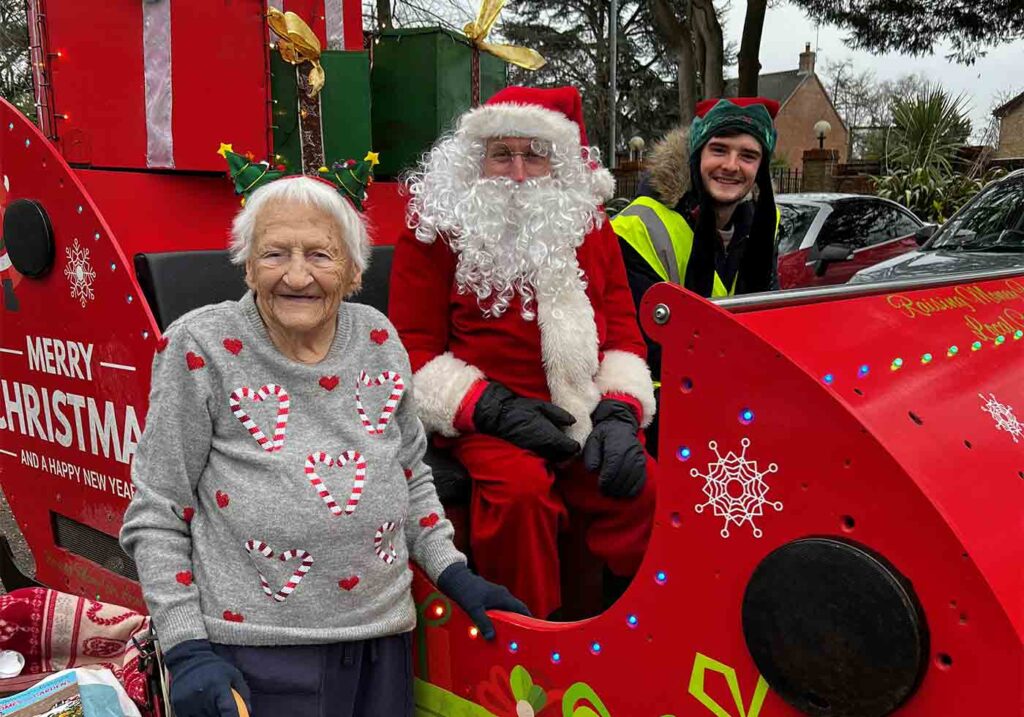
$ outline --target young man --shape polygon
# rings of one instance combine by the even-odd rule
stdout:
[[[614,187],[609,173],[591,160],[582,121],[582,103],[575,88],[539,89],[511,87],[461,117],[453,134],[440,140],[408,180],[410,232],[396,245],[390,284],[390,315],[410,354],[419,413],[428,431],[438,435],[471,474],[470,544],[477,569],[524,600],[535,616],[548,616],[561,605],[557,535],[571,513],[586,519],[588,545],[616,576],[630,577],[640,564],[651,528],[654,503],[654,470],[638,434],[654,415],[653,390],[618,243],[600,207]]]
[[[777,289],[776,244],[778,217],[768,168],[777,137],[773,122],[779,103],[761,98],[705,100],[698,104],[692,127],[675,129],[653,148],[648,160],[649,173],[641,185],[638,198],[613,219],[635,303],[639,306],[642,295],[655,283],[669,280],[705,297],[721,297]],[[648,360],[655,380],[660,378],[660,346],[648,341]],[[648,448],[656,454],[656,427],[649,431]]]

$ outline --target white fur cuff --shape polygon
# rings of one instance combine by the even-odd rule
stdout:
[[[498,137],[536,137],[553,143],[568,156],[579,153],[579,129],[576,124],[560,113],[540,106],[512,103],[503,103],[494,105],[482,105],[464,114],[459,123],[459,132],[476,139],[483,140]]]
[[[449,351],[429,361],[414,376],[414,385],[417,404],[421,420],[428,433],[438,433],[447,437],[457,437],[459,433],[454,426],[454,421],[462,400],[476,381],[484,378],[484,374],[477,368],[453,356]]]
[[[602,395],[609,393],[624,393],[638,400],[643,410],[642,428],[646,428],[651,422],[656,412],[656,404],[650,371],[646,362],[636,354],[619,350],[606,351],[600,365],[595,381]]]

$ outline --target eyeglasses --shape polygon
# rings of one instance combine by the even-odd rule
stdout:
[[[523,151],[513,151],[508,145],[501,143],[490,145],[485,158],[493,164],[504,167],[511,166],[517,156],[522,157],[524,164],[532,168],[539,168],[547,166],[551,158],[550,147],[545,143],[534,140],[529,150]]]

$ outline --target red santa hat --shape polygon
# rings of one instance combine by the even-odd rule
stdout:
[[[534,137],[548,141],[562,149],[587,145],[581,97],[575,87],[539,88],[512,86],[499,91],[481,106],[467,112],[460,121],[459,131],[473,138],[483,140],[495,137]]]
[[[499,91],[482,105],[465,113],[459,121],[457,134],[481,141],[497,137],[524,137],[537,138],[552,143],[556,155],[566,158],[579,157],[585,161],[590,170],[587,180],[597,202],[603,202],[613,196],[615,187],[614,179],[608,171],[582,150],[588,146],[583,113],[583,104],[579,93],[575,87],[539,88],[512,86]]]

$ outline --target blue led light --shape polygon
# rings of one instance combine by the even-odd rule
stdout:
[[[691,457],[692,453],[690,449],[686,446],[680,446],[677,452],[677,458],[681,461],[686,461]]]
[[[664,585],[667,580],[667,575],[665,571],[661,570],[655,574],[655,578],[656,582],[660,585]]]
[[[862,377],[867,376],[870,371],[870,367],[866,364],[864,364],[859,367],[858,372],[858,377]]]
[[[627,616],[627,623],[629,627],[634,628],[638,625],[638,618],[635,614],[631,614]]]
[[[739,415],[739,419],[742,424],[747,425],[751,423],[754,419],[754,413],[750,408],[745,408],[741,410]]]
[[[508,646],[509,652],[514,653],[518,652],[519,646],[517,642],[515,641],[511,641]]]
[[[560,653],[556,651],[551,654],[551,661],[556,664],[560,663],[561,659],[561,657]]]
[[[825,384],[830,385],[834,382],[834,375],[831,373],[827,373],[829,374],[824,375],[822,380],[823,380]]]
[[[590,649],[591,653],[595,655],[601,654],[602,647],[599,642],[596,641],[591,644]]]

